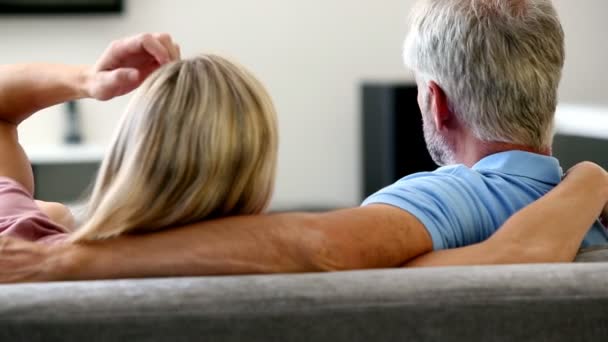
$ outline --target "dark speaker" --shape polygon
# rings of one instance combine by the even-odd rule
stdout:
[[[564,169],[566,171],[577,163],[584,161],[592,161],[605,168],[608,169],[608,145],[608,139],[603,139],[584,136],[566,135],[558,132],[554,138],[553,151],[554,156],[560,160],[561,165]]]
[[[58,202],[72,204],[86,200],[96,176],[101,162],[93,162],[71,163],[67,162],[65,163],[35,163],[32,165],[35,181],[35,198],[45,201]]]
[[[423,135],[421,115],[417,100],[417,89],[415,84],[363,84],[362,89],[363,181],[364,198],[404,177],[413,173],[436,170],[437,166],[432,160],[427,150]]]

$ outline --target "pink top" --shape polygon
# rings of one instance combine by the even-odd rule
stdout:
[[[31,241],[52,242],[63,239],[67,234],[66,229],[60,225],[53,222],[37,205],[32,195],[20,184],[14,180],[6,177],[0,177],[0,236],[9,236]]]

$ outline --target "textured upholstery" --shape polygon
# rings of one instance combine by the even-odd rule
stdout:
[[[601,247],[596,247],[583,250],[579,253],[576,259],[577,262],[608,262],[608,247],[605,246]]]
[[[324,274],[183,278],[5,285],[0,287],[0,341],[334,341],[599,341],[608,339],[608,263],[581,264],[438,268],[430,269],[365,271]]]

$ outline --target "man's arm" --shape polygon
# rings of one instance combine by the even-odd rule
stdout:
[[[487,241],[474,245],[457,249],[434,252],[417,258],[405,265],[409,267],[446,266],[450,265],[539,263],[570,262],[574,259],[586,234],[602,212],[602,208],[608,209],[608,173],[595,164],[582,162],[571,170],[563,182],[541,199],[522,210],[511,218],[491,237]]]
[[[264,216],[236,217],[201,223],[178,229],[172,229],[152,234],[120,237],[115,239],[87,244],[46,246],[9,239],[0,239],[0,282],[96,279],[138,277],[306,272],[391,267],[397,267],[413,257],[432,250],[432,242],[423,226],[412,216],[399,209],[387,206],[370,206],[321,214],[281,214]]]
[[[607,203],[603,210],[601,218],[601,222],[604,226],[608,228],[608,203]]]
[[[120,237],[116,239],[80,245],[44,245],[0,237],[0,282],[68,280],[189,275],[304,272],[393,267],[404,265],[407,261],[432,249],[432,242],[422,224],[402,210],[386,206],[370,206],[322,214],[286,214],[263,216],[229,218],[146,235]],[[412,265],[456,265],[572,261],[585,233],[608,200],[608,175],[595,165],[583,164],[573,170],[563,183],[539,201],[514,216],[487,242],[456,250],[435,253],[414,261]]]
[[[150,235],[126,237],[91,245],[61,246],[56,254],[60,279],[85,279],[223,274],[275,273],[326,271],[396,267],[432,249],[432,241],[421,223],[408,213],[393,207],[378,205],[321,214],[287,214],[267,216],[230,218]],[[562,184],[545,196],[508,220],[495,235],[485,242],[464,248],[430,254],[413,261],[410,266],[497,264],[547,262],[569,262],[573,260],[586,233],[608,202],[608,174],[595,164],[583,163],[574,168]]]

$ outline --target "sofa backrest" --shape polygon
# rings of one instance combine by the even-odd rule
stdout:
[[[488,267],[467,267],[365,271],[322,274],[183,278],[29,284],[0,286],[0,341],[7,341],[261,341],[507,341],[543,341],[606,340],[608,336],[608,263],[591,264],[541,265]]]

